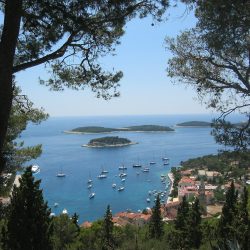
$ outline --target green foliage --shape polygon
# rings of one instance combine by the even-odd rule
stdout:
[[[180,170],[175,167],[171,167],[171,173],[173,174],[174,180],[173,185],[173,189],[170,195],[168,196],[175,197],[178,195],[178,184],[181,178]]]
[[[107,207],[106,213],[104,217],[103,226],[103,245],[102,249],[104,250],[109,249],[114,249],[115,245],[115,242],[113,234],[113,227],[114,227],[112,219],[112,215],[109,204]]]
[[[219,188],[219,189],[214,190],[214,196],[216,201],[219,202],[224,202],[225,200],[225,195],[223,190]]]
[[[199,249],[199,247],[201,244],[202,235],[201,226],[201,210],[198,199],[195,199],[195,200],[192,205],[191,208],[189,216],[190,216],[189,232],[190,246],[196,248],[194,249]]]
[[[249,49],[250,5],[248,1],[242,0],[224,0],[200,1],[184,0],[184,2],[193,3],[197,20],[196,27],[183,32],[175,39],[168,38],[166,41],[168,48],[173,53],[173,58],[168,61],[168,75],[176,79],[180,82],[191,86],[197,91],[200,100],[209,107],[221,113],[221,116],[213,122],[213,134],[217,142],[226,145],[232,146],[236,149],[246,149],[250,144],[250,128],[249,99],[250,93],[249,82],[250,76]],[[226,117],[233,112],[238,112],[245,115],[247,122],[242,126],[234,126],[226,121]]]
[[[237,179],[238,178],[242,178],[242,176],[246,175],[250,158],[249,151],[225,151],[219,153],[216,155],[208,155],[200,157],[194,159],[190,159],[181,163],[184,169],[190,169],[188,168],[197,169],[203,169],[207,168],[210,171],[217,171],[223,174],[215,178],[214,182],[217,184],[223,184],[227,180],[233,178]]]
[[[93,250],[100,250],[102,247],[103,243],[102,238],[103,240],[103,221],[99,220],[99,221],[94,222],[90,228],[85,228],[80,230],[80,234],[79,234],[77,242],[75,242],[72,244],[71,245],[71,249],[73,250],[77,249],[82,250],[80,249]]]
[[[53,245],[53,249],[56,250],[67,249],[72,243],[76,242],[79,233],[79,229],[74,220],[70,218],[69,217],[69,216],[65,214],[62,214],[58,216],[53,218],[52,222],[53,232],[52,237],[51,237]]]
[[[22,176],[19,187],[14,186],[11,198],[11,205],[10,203],[7,219],[7,249],[13,250],[34,249],[40,250],[52,249],[50,239],[51,229],[50,224],[51,220],[49,216],[50,212],[47,205],[43,199],[42,190],[39,189],[40,181],[35,181],[31,171],[31,167],[28,167]]]
[[[246,188],[241,198],[237,200],[238,194],[235,190],[234,183],[232,182],[230,187],[226,194],[226,201],[223,207],[221,216],[218,227],[219,238],[218,245],[223,248],[227,248],[231,245],[239,245],[243,249],[248,249],[249,244],[250,222],[248,215],[247,205],[248,199],[248,194]]]
[[[121,138],[117,136],[112,136],[114,137],[108,137],[96,138],[89,141],[88,145],[93,146],[99,146],[103,147],[104,146],[111,145],[126,144],[131,143],[131,141],[125,138]]]
[[[38,124],[47,119],[48,115],[44,113],[44,109],[38,109],[33,107],[33,103],[29,100],[27,96],[22,94],[20,88],[15,88],[13,102],[10,116],[8,124],[7,134],[5,140],[4,149],[3,147],[4,152],[3,152],[6,164],[6,171],[12,172],[18,168],[24,163],[40,156],[41,152],[42,145],[24,147],[24,141],[17,140],[20,136],[22,132],[26,129],[28,123]]]
[[[201,209],[197,198],[191,206],[190,206],[186,199],[184,195],[182,202],[178,208],[177,217],[174,223],[174,229],[167,235],[169,243],[171,249],[193,249],[191,248],[199,249],[201,242],[202,238],[201,221]]]
[[[152,215],[150,219],[149,230],[149,232],[150,238],[154,238],[159,239],[162,237],[163,233],[163,223],[161,214],[161,210],[160,198],[158,194],[157,196],[154,207],[152,209]]]

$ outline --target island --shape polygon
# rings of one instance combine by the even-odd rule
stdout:
[[[126,131],[129,132],[166,132],[173,131],[175,130],[171,128],[166,126],[152,125],[140,125],[138,126],[132,126],[121,128],[109,128],[97,126],[90,126],[74,128],[74,129],[68,131],[64,131],[64,133],[75,134],[88,134],[103,133],[122,132]]]
[[[109,137],[105,137],[97,138],[90,140],[88,144],[82,145],[84,147],[100,148],[101,147],[117,147],[126,146],[130,145],[137,144],[136,142],[132,142],[128,139],[127,138],[123,138],[116,136],[111,136]]]
[[[138,126],[130,126],[123,129],[123,131],[124,131],[128,130],[126,131],[141,132],[166,132],[173,131],[175,130],[167,126],[151,125],[140,125]]]
[[[114,128],[109,128],[97,126],[87,126],[85,127],[80,127],[73,129],[69,131],[63,131],[66,133],[79,133],[83,134],[96,133],[110,133],[118,130]]]
[[[211,122],[199,121],[187,121],[189,122],[185,122],[177,124],[176,125],[176,126],[181,127],[211,127],[212,123]]]

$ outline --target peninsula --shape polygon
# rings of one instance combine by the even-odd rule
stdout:
[[[211,124],[211,122],[199,121],[187,121],[189,122],[185,122],[177,124],[176,125],[176,126],[181,127],[211,127],[212,122]]]
[[[138,143],[132,142],[128,139],[124,138],[121,138],[117,136],[112,136],[114,137],[105,137],[97,138],[90,140],[88,144],[82,145],[84,147],[92,147],[96,148],[103,147],[117,147],[126,146],[136,144]]]
[[[95,126],[79,127],[68,131],[64,131],[65,133],[76,134],[84,134],[99,133],[103,133],[122,132],[126,131],[129,132],[166,132],[173,131],[175,130],[167,126],[151,125],[140,125],[138,126],[132,126],[121,128],[110,128]]]

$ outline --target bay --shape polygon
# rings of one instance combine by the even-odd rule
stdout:
[[[160,182],[160,175],[168,173],[172,166],[178,166],[181,161],[208,154],[215,154],[220,147],[215,143],[214,139],[210,134],[210,128],[193,128],[175,127],[175,132],[147,132],[143,133],[133,132],[118,132],[109,134],[127,138],[138,144],[125,147],[109,148],[94,148],[80,147],[85,144],[91,139],[108,135],[106,134],[66,134],[62,132],[81,126],[98,126],[118,128],[135,125],[154,125],[173,126],[177,123],[194,120],[211,121],[212,115],[157,115],[153,116],[115,116],[81,117],[53,117],[38,125],[29,125],[27,130],[23,132],[21,139],[25,141],[25,145],[43,144],[43,154],[29,164],[39,164],[41,171],[35,177],[42,180],[41,185],[45,199],[55,214],[60,214],[65,207],[70,215],[75,212],[80,216],[79,222],[95,220],[102,217],[108,204],[111,206],[113,214],[130,209],[134,211],[141,210],[149,206],[153,206],[153,198],[150,203],[146,202],[149,190],[165,190],[165,186]],[[118,167],[122,164],[127,167],[127,177],[125,182],[121,184]],[[87,187],[87,181],[91,177],[93,182],[92,192],[97,193],[93,199],[89,199],[90,191]],[[138,162],[151,170],[145,174],[139,169],[131,167]],[[97,178],[102,169],[109,170],[108,177],[101,180]],[[112,188],[112,183],[125,186],[125,191],[119,192]],[[167,157],[171,160],[169,165],[163,165],[162,157]],[[65,178],[55,177],[61,170],[66,174]],[[149,162],[153,160],[157,163],[149,167]],[[239,117],[235,117],[234,121],[239,121]],[[54,207],[54,203],[58,203],[58,207]]]

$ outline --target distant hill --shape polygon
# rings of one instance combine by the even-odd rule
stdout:
[[[175,130],[171,128],[166,126],[152,125],[141,125],[139,126],[131,126],[124,128],[127,129],[129,131],[133,131],[146,132],[167,131],[173,131]]]
[[[176,125],[176,126],[185,127],[211,127],[212,122],[211,124],[211,122],[199,121],[187,121],[189,122],[185,122],[177,124]]]
[[[137,144],[132,142],[129,139],[125,138],[121,138],[117,136],[110,137],[105,137],[97,138],[90,140],[88,144],[82,146],[91,147],[116,147],[125,146],[135,144]]]
[[[63,131],[66,133],[83,133],[81,134],[88,133],[109,133],[121,131],[125,131],[144,132],[158,132],[165,131],[165,132],[169,131],[173,131],[175,130],[171,128],[166,126],[152,125],[141,125],[139,126],[131,126],[123,128],[108,128],[104,127],[94,126],[81,127],[75,128],[69,131]]]

